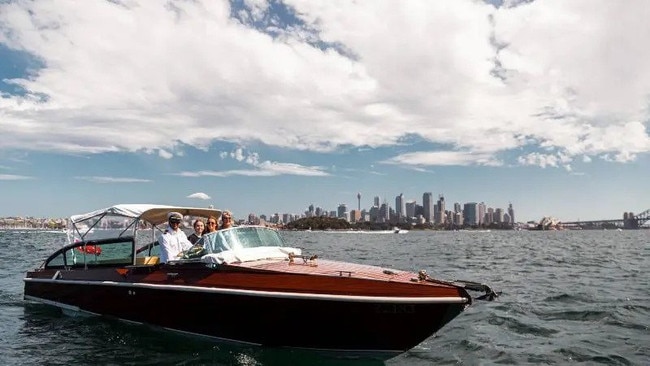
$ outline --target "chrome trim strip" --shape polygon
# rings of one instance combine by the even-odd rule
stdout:
[[[103,281],[66,280],[62,279],[54,280],[42,278],[24,278],[24,282],[50,283],[76,285],[105,286],[110,286],[130,288],[143,288],[157,290],[171,290],[178,291],[238,295],[298,299],[312,299],[330,301],[365,302],[408,303],[418,303],[463,304],[468,303],[469,299],[462,297],[405,297],[371,296],[338,295],[330,294],[300,293],[293,293],[273,291],[263,291],[223,288],[190,286],[184,285],[167,285],[144,283],[133,283],[125,282]]]

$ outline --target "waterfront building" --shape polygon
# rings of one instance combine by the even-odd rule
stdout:
[[[485,222],[486,205],[484,202],[480,202],[478,206],[478,213],[479,225],[486,224],[490,224]]]
[[[400,193],[400,195],[396,196],[395,203],[395,209],[398,223],[399,222],[400,223],[405,221],[406,213],[405,203],[403,193]]]
[[[485,216],[483,222],[487,225],[489,225],[495,222],[494,215],[494,209],[492,208],[488,208],[487,211],[484,216]]]
[[[378,222],[382,222],[382,223],[391,221],[390,220],[390,209],[387,203],[384,203],[380,206],[379,211],[379,218]]]
[[[374,222],[379,222],[379,206],[372,206],[369,211],[369,220],[367,221]]]
[[[375,196],[373,201],[373,205],[377,207],[380,207],[380,198],[379,196]]]
[[[461,226],[463,225],[463,215],[462,211],[460,212],[455,212],[454,215],[454,219],[453,221],[454,225]]]
[[[410,219],[416,216],[416,207],[417,205],[415,200],[410,200],[405,203],[405,211],[406,217]]]
[[[433,197],[431,192],[425,192],[423,195],[423,202],[424,216],[425,222],[430,223],[433,221],[433,210],[434,212],[433,203]]]
[[[494,213],[494,222],[500,224],[504,222],[504,214],[503,209],[499,208],[497,208]]]
[[[445,224],[446,218],[445,212],[446,210],[445,205],[445,201],[444,197],[441,193],[440,195],[436,205],[435,220],[436,224]]]
[[[360,222],[361,220],[361,211],[356,209],[354,209],[350,211],[350,220],[348,220],[352,223]]]
[[[478,204],[474,202],[470,203],[465,203],[463,211],[464,221],[464,225],[471,226],[479,226],[478,208]]]
[[[508,213],[510,218],[510,222],[511,224],[515,224],[516,223],[515,218],[515,214],[514,209],[512,205],[512,203],[509,203],[508,209]]]
[[[336,217],[341,218],[345,218],[347,211],[347,205],[343,203],[339,204]]]

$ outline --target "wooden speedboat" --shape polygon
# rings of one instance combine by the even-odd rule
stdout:
[[[39,268],[26,274],[24,294],[25,299],[53,305],[65,309],[110,317],[231,342],[266,346],[299,348],[364,355],[386,359],[410,349],[432,335],[473,302],[467,289],[484,291],[482,298],[493,299],[496,295],[489,287],[469,282],[448,282],[432,279],[423,271],[416,273],[337,261],[305,255],[300,248],[287,247],[276,230],[259,226],[240,226],[205,235],[198,245],[183,253],[183,257],[163,264],[158,263],[156,237],[169,211],[179,212],[188,219],[220,215],[220,210],[152,205],[119,205],[71,218],[70,243],[50,255]]]

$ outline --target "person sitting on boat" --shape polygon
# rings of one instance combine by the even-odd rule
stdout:
[[[162,235],[161,234],[158,240],[160,247],[160,263],[165,263],[170,260],[177,260],[184,250],[187,250],[192,247],[192,243],[188,239],[185,233],[180,228],[181,223],[183,218],[181,214],[177,212],[170,212],[168,215],[168,226]]]
[[[193,227],[195,232],[188,236],[188,240],[193,244],[196,244],[202,236],[205,229],[205,225],[201,219],[196,219],[194,222]]]
[[[218,225],[218,221],[216,217],[214,216],[210,216],[207,221],[206,228],[203,234],[205,235],[206,234],[217,231]]]
[[[227,229],[233,227],[232,222],[232,215],[230,211],[224,211],[222,215],[221,214],[222,221],[221,219],[222,223],[219,229],[221,230],[223,229]]]

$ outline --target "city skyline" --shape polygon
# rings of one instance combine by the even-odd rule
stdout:
[[[503,207],[512,201],[518,213],[517,221],[537,221],[548,215],[566,221],[621,217],[623,212],[641,212],[650,208],[647,183],[650,179],[650,51],[642,45],[650,32],[644,1],[621,4],[603,0],[562,2],[475,0],[387,2],[212,1],[166,2],[89,0],[77,3],[58,0],[47,1],[0,1],[0,216],[64,217],[128,202],[226,208],[242,218],[251,213],[302,212],[310,201],[332,209],[342,202],[358,207],[357,192],[368,199],[374,196],[420,200],[422,192],[444,192],[448,207],[455,202],[484,202]]]
[[[354,209],[348,209],[348,203],[339,203],[333,210],[311,202],[302,212],[274,212],[270,213],[250,212],[248,217],[274,218],[285,223],[305,217],[325,216],[343,218],[351,222],[361,221],[382,222],[416,222],[418,218],[424,223],[441,224],[450,223],[458,225],[481,225],[487,218],[487,223],[495,222],[516,223],[515,212],[512,203],[508,203],[507,210],[500,207],[493,207],[483,202],[453,202],[453,209],[447,210],[445,204],[446,200],[443,194],[438,194],[437,202],[433,203],[433,196],[431,192],[424,192],[420,206],[415,199],[404,199],[403,192],[394,197],[395,204],[391,206],[387,197],[373,196],[371,206],[361,207],[361,192],[356,194],[357,204]],[[468,220],[462,214],[473,206],[476,211]],[[491,218],[494,213],[496,219]]]

